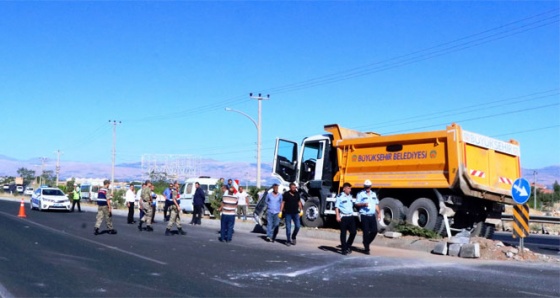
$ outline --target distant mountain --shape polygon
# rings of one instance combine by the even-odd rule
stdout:
[[[239,179],[242,185],[249,184],[255,184],[256,170],[256,164],[253,162],[225,162],[209,159],[202,159],[198,170],[195,176],[208,176],[218,178],[222,177],[226,179],[230,178],[235,179]],[[73,177],[78,178],[110,178],[111,174],[111,165],[102,163],[86,163],[66,161],[61,161],[60,181]],[[40,172],[40,159],[36,158],[25,160],[20,160],[2,155],[0,155],[0,176],[15,176],[19,168],[23,167]],[[533,183],[534,177],[533,173],[537,171],[537,183],[551,187],[557,180],[560,184],[560,164],[539,169],[522,169],[522,177]],[[147,178],[142,172],[141,163],[123,163],[115,165],[115,179],[122,181],[139,181]],[[270,185],[277,180],[271,176],[272,167],[270,163],[263,163],[262,168],[261,177],[263,185]],[[54,164],[50,162],[45,166],[45,170],[54,170]]]
[[[560,184],[560,165],[556,165],[554,166],[549,166],[544,168],[538,169],[522,169],[522,177],[533,183],[535,177],[534,172],[536,171],[537,184],[542,184],[551,187],[556,180]]]

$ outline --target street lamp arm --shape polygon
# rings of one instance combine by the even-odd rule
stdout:
[[[252,117],[245,113],[244,112],[229,108],[225,108],[226,111],[235,112],[240,114],[248,118],[254,124],[258,131],[258,128],[259,130],[258,124]]]

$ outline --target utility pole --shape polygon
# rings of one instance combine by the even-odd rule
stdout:
[[[261,184],[261,142],[262,122],[262,100],[268,100],[270,99],[270,95],[266,95],[266,98],[262,96],[260,92],[257,96],[253,96],[253,93],[249,93],[250,98],[255,99],[258,101],[258,116],[257,135],[258,133],[257,140],[257,189],[260,190]]]
[[[57,161],[55,170],[56,174],[56,186],[58,187],[59,182],[60,164],[60,155],[64,153],[59,150],[58,150],[53,153],[57,154]]]
[[[113,120],[109,120],[109,124],[110,123],[112,122],[113,126],[113,137],[112,156],[112,160],[111,179],[111,194],[113,194],[114,186],[115,163],[116,155],[116,128],[117,124],[121,124],[122,123],[121,121]]]
[[[538,172],[536,171],[534,171],[534,202],[534,208],[536,211],[537,207],[537,177],[536,179]]]
[[[48,159],[46,157],[42,157],[40,158],[41,162],[41,169],[40,182],[39,186],[43,185],[43,180],[44,168],[45,164]]]

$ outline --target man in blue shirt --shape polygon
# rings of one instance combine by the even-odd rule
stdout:
[[[356,235],[356,225],[355,220],[353,216],[353,205],[351,193],[351,183],[343,183],[343,191],[337,198],[335,203],[336,219],[340,224],[340,230],[341,252],[344,255],[350,254],[352,245]],[[347,240],[346,238],[346,234],[348,230],[350,234]]]
[[[364,253],[370,255],[370,245],[376,237],[378,231],[377,222],[380,218],[379,202],[375,192],[374,193],[371,189],[372,184],[370,180],[365,180],[364,185],[365,189],[358,194],[355,206],[357,207],[361,207],[359,210],[363,233],[363,237]]]
[[[275,242],[276,237],[278,233],[279,227],[280,219],[278,215],[280,211],[280,207],[282,202],[282,195],[278,191],[278,184],[272,184],[273,191],[267,194],[266,198],[267,208],[267,235],[266,242]]]
[[[164,221],[169,221],[170,216],[169,212],[170,214],[169,208],[172,206],[174,206],[174,202],[172,196],[171,192],[172,193],[171,189],[173,188],[173,184],[171,183],[170,183],[168,188],[165,189],[163,193],[163,195],[165,198],[164,206],[163,210],[164,216]]]

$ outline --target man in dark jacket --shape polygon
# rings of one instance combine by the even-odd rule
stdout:
[[[201,221],[202,213],[204,209],[205,196],[204,191],[200,188],[200,184],[196,181],[195,186],[196,189],[193,198],[193,216],[191,221],[191,225],[200,225]]]

